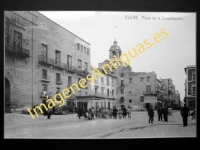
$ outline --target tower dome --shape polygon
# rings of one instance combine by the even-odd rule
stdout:
[[[112,46],[110,48],[111,51],[116,50],[122,51],[121,50],[121,49],[118,45],[116,39],[115,39]]]

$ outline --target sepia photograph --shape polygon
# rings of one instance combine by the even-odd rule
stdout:
[[[197,137],[196,114],[197,109],[196,100],[197,91],[196,86],[196,36],[197,31],[196,22],[196,12],[155,12],[123,11],[29,11],[16,11],[6,10],[4,14],[4,139],[122,139],[155,138]]]

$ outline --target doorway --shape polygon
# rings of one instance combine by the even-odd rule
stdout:
[[[11,113],[10,102],[10,84],[9,80],[5,78],[5,113]]]

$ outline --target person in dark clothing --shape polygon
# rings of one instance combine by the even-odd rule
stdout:
[[[47,112],[47,117],[49,120],[52,114],[52,109],[50,107]]]
[[[123,114],[123,118],[126,118],[127,112],[126,108],[125,107],[121,110],[123,111],[122,116]]]
[[[158,121],[162,121],[162,115],[163,111],[162,113],[162,108],[160,107],[159,106],[157,110],[158,116]]]
[[[163,114],[164,120],[166,122],[168,122],[168,110],[166,106],[165,107],[163,110]]]
[[[148,111],[149,119],[149,125],[150,123],[153,124],[154,111],[152,106],[151,105]]]
[[[187,126],[188,124],[187,125],[188,120],[188,116],[190,116],[190,111],[188,107],[187,107],[185,103],[184,106],[181,110],[181,114],[183,118],[183,127]]]
[[[81,108],[78,108],[78,113],[77,113],[80,120],[81,115],[82,117],[82,112]]]
[[[117,111],[116,107],[114,107],[113,112],[113,118],[116,119],[117,118],[117,114],[118,110]]]

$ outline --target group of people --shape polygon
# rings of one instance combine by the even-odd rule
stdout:
[[[158,121],[162,121],[162,117],[166,123],[167,121],[168,123],[168,109],[165,105],[164,109],[163,107],[158,107],[157,111],[158,115]],[[181,110],[180,113],[183,118],[183,127],[187,126],[188,124],[187,125],[188,120],[188,116],[190,116],[190,111],[188,107],[187,107],[185,103],[184,106]],[[150,123],[153,124],[154,112],[153,106],[149,106],[151,107],[147,110],[149,117],[149,125]],[[195,117],[195,108],[191,115],[193,120]]]
[[[162,121],[162,117],[166,123],[167,121],[168,123],[168,111],[167,107],[158,107],[157,109],[158,117],[158,121]],[[154,112],[154,110],[152,104],[148,110],[147,110],[149,118],[149,125],[150,123],[153,124]]]
[[[92,108],[86,109],[86,110],[82,108],[79,108],[77,113],[79,118],[79,119],[83,116],[85,119],[92,120],[95,118],[93,117],[100,118],[106,118],[104,119],[112,118],[117,119],[117,115],[118,116],[120,120],[123,116],[123,118],[126,118],[127,114],[129,119],[130,117],[131,119],[131,109],[126,109],[124,106],[122,109],[118,109],[115,107],[112,108],[114,109],[105,108],[101,108],[97,107],[95,110],[93,106]]]

